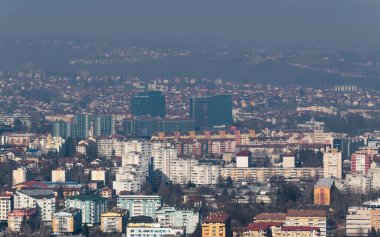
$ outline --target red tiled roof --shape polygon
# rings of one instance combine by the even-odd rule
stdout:
[[[267,229],[272,226],[276,226],[278,227],[282,225],[284,223],[280,222],[253,222],[255,223],[251,223],[247,226],[247,230],[250,231],[263,231]]]
[[[236,156],[250,156],[251,154],[251,152],[247,150],[245,151],[241,151],[236,154]]]
[[[211,214],[204,219],[204,222],[207,223],[222,223],[224,222],[229,218],[231,217],[226,213],[213,213]]]

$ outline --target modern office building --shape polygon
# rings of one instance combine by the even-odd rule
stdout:
[[[166,113],[165,104],[165,98],[160,91],[147,91],[139,93],[133,97],[131,101],[131,105],[132,115],[135,116],[143,116],[147,115],[153,117],[161,117],[161,118],[165,117]]]
[[[52,127],[52,136],[55,137],[61,137],[65,139],[71,136],[71,124],[65,121],[61,120],[59,121],[57,121],[53,122]]]
[[[69,208],[53,214],[52,229],[53,233],[57,235],[70,235],[76,233],[80,231],[82,226],[82,217],[81,212],[79,209]]]
[[[161,197],[157,195],[119,195],[117,199],[117,208],[120,209],[124,209],[129,210],[130,214],[130,217],[139,216],[148,216],[154,218],[156,210],[161,207]]]
[[[115,135],[115,120],[113,116],[109,115],[110,116],[94,116],[94,129],[93,134],[95,137],[104,136],[108,136]]]
[[[71,126],[71,136],[75,139],[85,139],[89,137],[91,126],[91,115],[87,113],[82,113],[84,114],[75,114],[74,117],[73,122]]]
[[[231,125],[233,121],[232,118],[232,95],[215,95],[217,96],[204,97],[200,98],[194,97],[190,99],[190,118],[195,121],[195,130],[212,129],[216,129],[225,128]]]
[[[151,136],[155,133],[160,132],[170,133],[175,132],[179,132],[183,133],[191,131],[194,131],[195,127],[194,124],[194,120],[188,119],[168,119],[146,118],[137,118],[133,119],[123,120],[123,127],[125,135],[141,137],[142,136]]]
[[[106,204],[106,199],[99,196],[89,195],[82,195],[78,196],[74,196],[70,197],[65,200],[65,207],[68,208],[73,208],[78,209],[82,211],[82,224],[86,224],[89,226],[94,226],[98,224],[100,224],[100,220],[101,214],[105,212],[106,210],[107,202]]]

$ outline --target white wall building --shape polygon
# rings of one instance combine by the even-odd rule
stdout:
[[[52,222],[52,216],[55,211],[55,201],[54,192],[51,190],[19,190],[15,192],[14,199],[14,209],[31,208],[36,208],[40,215],[43,222]]]
[[[323,153],[324,176],[325,178],[329,178],[333,177],[339,179],[343,178],[342,177],[342,153],[340,152],[336,149],[331,149]]]
[[[7,221],[8,219],[8,212],[10,212],[13,208],[13,195],[9,194],[1,194],[0,197],[0,221]]]

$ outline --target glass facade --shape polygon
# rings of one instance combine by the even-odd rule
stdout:
[[[135,116],[141,116],[148,115],[154,117],[161,117],[161,118],[165,117],[166,113],[165,104],[165,98],[161,93],[160,91],[145,91],[147,92],[142,92],[133,97],[131,101],[131,105],[132,115]]]
[[[195,130],[226,128],[232,124],[232,95],[217,95],[215,96],[206,97],[198,98],[194,97],[190,99],[190,116],[195,122]]]

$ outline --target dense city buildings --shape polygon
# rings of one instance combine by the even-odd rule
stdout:
[[[160,91],[147,91],[139,93],[136,96],[132,97],[131,102],[131,107],[132,115],[135,116],[144,116],[159,117],[164,118],[166,115],[166,109],[165,98],[161,93]]]
[[[290,84],[282,85],[196,76],[156,77],[130,75],[114,76],[83,71],[67,74],[48,73],[42,69],[29,68],[16,73],[0,71],[0,167],[0,231],[23,235],[32,234],[89,235],[163,236],[167,235],[192,237],[205,236],[300,236],[306,237],[355,235],[359,233],[378,232],[377,217],[377,200],[380,189],[380,128],[379,117],[380,94],[375,88],[352,85],[348,83],[308,87]],[[187,57],[192,54],[203,55],[203,51],[100,47],[94,45],[63,40],[44,42],[57,47],[97,49],[97,55],[86,58],[71,58],[70,62],[77,66],[105,65],[127,62],[157,62],[160,58]],[[294,62],[300,55],[255,50],[246,54],[246,65],[265,63],[285,63],[299,69],[306,65]],[[211,53],[213,58],[230,57],[227,49]],[[313,70],[331,70],[320,68],[331,60],[336,60],[334,56],[319,62]],[[354,64],[361,67],[369,62]]]

